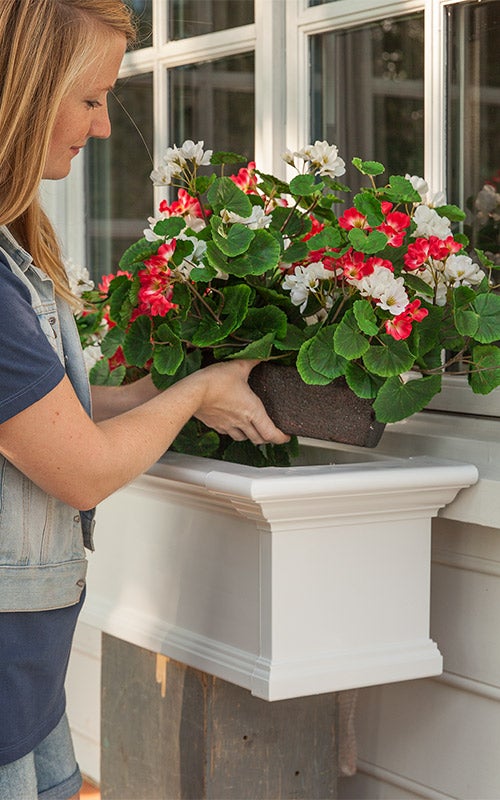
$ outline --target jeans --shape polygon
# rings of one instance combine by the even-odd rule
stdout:
[[[15,761],[0,767],[0,800],[67,800],[79,791],[83,782],[75,758],[69,725],[65,714],[49,735],[30,753]]]

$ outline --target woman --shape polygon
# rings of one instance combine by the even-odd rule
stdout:
[[[246,381],[254,362],[239,361],[209,366],[159,394],[148,377],[126,387],[94,387],[90,393],[71,308],[72,301],[54,232],[38,203],[40,179],[61,179],[69,173],[72,160],[91,137],[106,138],[110,133],[106,96],[114,85],[126,46],[134,41],[134,28],[122,0],[0,0],[0,338],[0,612],[0,755],[0,800],[58,800],[77,796],[82,781],[74,756],[65,714],[64,681],[74,627],[83,600],[86,564],[84,546],[92,548],[93,506],[155,463],[192,415],[221,432],[257,443],[282,443],[288,438],[272,424],[259,399],[250,390]]]

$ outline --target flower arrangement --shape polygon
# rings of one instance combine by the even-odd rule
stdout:
[[[90,374],[92,382],[117,384],[148,371],[161,389],[213,360],[239,358],[270,360],[296,367],[305,384],[327,384],[342,376],[357,397],[371,399],[377,419],[384,423],[401,420],[424,408],[440,390],[442,374],[450,367],[465,374],[473,391],[484,395],[500,384],[500,296],[496,295],[492,263],[480,250],[471,258],[466,237],[451,228],[464,219],[463,211],[441,199],[429,199],[427,185],[419,177],[396,175],[382,181],[383,165],[355,157],[352,162],[367,184],[335,213],[348,188],[339,181],[346,168],[334,145],[318,141],[296,152],[287,151],[283,158],[294,174],[288,182],[259,171],[253,161],[233,175],[225,175],[226,167],[245,161],[241,155],[204,150],[204,143],[188,141],[168,149],[161,165],[150,174],[154,184],[178,190],[174,202],[162,201],[143,236],[123,253],[116,275],[105,276],[97,289],[84,294],[94,304],[78,320],[85,346],[97,355]],[[218,435],[198,427],[180,435],[178,449],[220,456]],[[271,462],[280,463],[281,456],[271,453]],[[226,457],[239,461],[234,449]]]

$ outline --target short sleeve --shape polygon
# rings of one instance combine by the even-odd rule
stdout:
[[[62,363],[43,332],[31,304],[28,289],[0,258],[0,423],[4,422],[27,408],[48,394],[62,379],[65,373]]]

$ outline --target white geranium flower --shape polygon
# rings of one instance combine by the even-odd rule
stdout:
[[[403,312],[409,302],[409,298],[404,287],[404,278],[400,277],[396,278],[390,269],[380,266],[376,266],[371,274],[364,277],[355,283],[362,296],[373,298],[378,306],[384,310],[387,310],[395,316]]]
[[[184,165],[186,161],[191,161],[200,166],[205,166],[210,165],[210,161],[213,151],[211,150],[203,151],[204,143],[204,139],[195,143],[191,140],[186,140],[178,151],[185,160]]]
[[[162,216],[157,218],[153,217],[148,218],[150,228],[144,229],[143,234],[147,241],[151,242],[158,241],[163,239],[163,237],[159,235],[154,232],[154,228],[158,221],[164,218]]]
[[[338,154],[338,148],[334,145],[330,145],[325,141],[316,140],[314,145],[307,145],[299,151],[294,154],[305,160],[310,161],[312,167],[315,168],[316,174],[332,177],[338,177],[345,174],[345,162]]]
[[[72,259],[68,258],[64,260],[64,265],[68,280],[71,292],[78,298],[82,297],[83,292],[94,290],[94,283],[90,278],[89,272],[87,268],[76,264]]]
[[[150,173],[150,178],[154,185],[159,186],[166,186],[172,184],[172,178],[182,174],[182,167],[178,164],[164,164],[166,165],[161,165]]]
[[[444,273],[444,263],[439,261],[433,260],[432,270],[428,265],[424,270],[418,272],[418,277],[430,286],[433,291],[436,305],[443,306],[446,304],[447,296],[447,282]],[[425,295],[418,292],[416,292],[417,296],[425,297]]]
[[[259,206],[253,206],[251,215],[245,218],[233,212],[223,209],[220,215],[224,223],[240,223],[246,225],[250,230],[255,230],[269,227],[271,223],[272,219],[270,215],[266,215],[263,209]]]
[[[97,343],[93,343],[83,349],[83,356],[86,370],[88,374],[92,368],[103,356],[100,345]]]
[[[468,286],[480,284],[485,276],[483,270],[466,255],[451,254],[447,259],[444,266],[444,273],[447,278],[453,281],[451,284],[454,288],[461,285],[466,285]]]
[[[294,157],[294,152],[288,148],[287,147],[283,154],[282,152],[281,159],[291,166],[294,166],[295,162]]]
[[[404,177],[409,180],[413,187],[420,195],[423,203],[429,207],[434,208],[446,204],[446,197],[443,191],[431,194],[428,184],[423,177],[415,176],[411,176],[407,173]]]
[[[411,183],[413,187],[420,195],[424,202],[429,191],[429,187],[427,183],[424,178],[417,176],[411,176],[407,173],[404,177]]]
[[[440,239],[446,239],[451,233],[450,221],[444,217],[440,217],[434,209],[424,205],[416,207],[413,219],[417,223],[417,227],[413,234],[414,237],[426,237],[435,236]]]
[[[282,285],[283,289],[290,292],[290,298],[293,305],[300,306],[301,313],[305,310],[310,293],[316,293],[319,286],[319,280],[329,279],[332,277],[331,272],[326,269],[321,262],[314,262],[305,267],[299,266],[295,268],[294,274],[287,274],[284,279]]]

